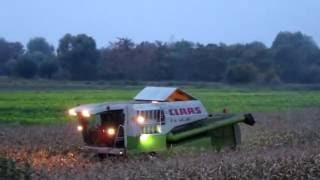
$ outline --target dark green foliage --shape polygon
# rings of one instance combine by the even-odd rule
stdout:
[[[7,61],[2,68],[3,68],[3,73],[6,75],[12,76],[16,75],[15,69],[17,64],[17,60],[16,59],[12,59],[8,61]]]
[[[17,42],[8,42],[4,39],[0,38],[0,75],[7,75],[11,73],[7,71],[9,70],[5,67],[9,60],[16,60],[19,56],[23,54],[23,46],[21,43]]]
[[[78,36],[73,36],[67,33],[60,41],[59,47],[57,53],[58,51],[58,58],[63,68],[70,72],[71,78],[73,80],[92,80],[96,78],[99,53],[96,48],[96,44],[94,39],[84,34],[76,35]]]
[[[213,81],[216,82],[222,81],[225,76],[227,68],[227,62],[221,55],[223,52],[222,48],[218,46],[209,46],[209,45],[206,47],[201,47],[201,46],[194,50],[193,55],[193,60],[191,64],[192,72],[192,79],[195,80]]]
[[[285,32],[280,32],[275,39],[272,46],[271,51],[273,55],[274,62],[276,65],[276,71],[280,76],[282,81],[287,82],[296,82],[305,83],[304,79],[308,79],[313,77],[306,77],[305,71],[317,61],[319,57],[319,50],[316,44],[312,38],[299,32],[295,33]]]
[[[248,83],[252,82],[256,80],[258,75],[258,71],[256,67],[254,65],[250,64],[239,64],[231,67],[228,71],[226,76],[226,80],[230,83]]]
[[[47,42],[45,38],[39,37],[37,37],[32,39],[28,42],[27,47],[28,52],[32,53],[39,52],[43,54],[48,56],[53,55],[54,51],[54,47]]]
[[[31,60],[38,65],[46,61],[49,61],[52,57],[49,56],[41,52],[37,51],[35,52],[27,52],[23,55],[21,56],[28,58],[30,60]]]
[[[317,65],[306,68],[305,72],[304,70],[303,79],[304,83],[319,83],[320,81],[320,66],[315,66]]]
[[[245,44],[201,44],[184,40],[167,43],[157,41],[136,43],[127,38],[121,38],[98,50],[94,39],[84,34],[76,35],[67,34],[60,40],[56,55],[53,47],[43,38],[39,37],[31,39],[27,45],[27,51],[23,52],[23,46],[19,43],[12,43],[0,38],[0,75],[25,77],[24,73],[16,73],[14,67],[21,63],[16,60],[26,57],[40,67],[39,73],[28,78],[39,76],[45,78],[80,80],[126,80],[135,82],[140,81],[205,81],[214,82],[245,83],[273,84],[278,83],[320,83],[319,73],[320,61],[320,50],[312,38],[299,32],[279,32],[270,48],[258,41]]]
[[[39,75],[42,77],[50,79],[52,78],[53,74],[57,72],[58,70],[58,63],[54,61],[44,61],[46,62],[42,62],[39,67]]]
[[[38,65],[28,56],[22,56],[17,62],[15,68],[15,72],[18,76],[29,79],[30,78],[34,78],[37,73],[38,69]]]
[[[271,70],[265,73],[263,78],[263,82],[270,84],[277,84],[281,82],[280,78],[279,77],[275,71]]]

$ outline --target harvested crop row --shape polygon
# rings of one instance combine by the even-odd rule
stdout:
[[[65,125],[45,126],[0,126],[0,155],[14,159],[19,164],[30,163],[34,171],[32,176],[36,178],[67,179],[83,178],[88,179],[123,179],[127,177],[131,179],[223,179],[272,179],[313,178],[320,177],[320,122],[320,109],[289,110],[284,113],[256,113],[257,123],[255,127],[243,126],[243,144],[235,151],[226,150],[222,152],[216,152],[212,150],[198,150],[184,149],[174,150],[170,153],[161,154],[152,158],[142,155],[125,158],[109,157],[103,161],[84,153],[79,150],[82,144],[81,136],[74,129],[75,125],[71,123]]]

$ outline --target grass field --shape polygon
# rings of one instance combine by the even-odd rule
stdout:
[[[117,88],[111,89],[110,88],[103,90],[59,90],[53,91],[35,90],[21,91],[23,90],[13,91],[6,90],[0,91],[0,122],[9,122],[27,124],[46,124],[66,122],[67,120],[66,112],[68,108],[81,104],[90,103],[110,101],[129,100],[141,89],[135,88],[123,89]],[[207,88],[188,88],[184,90],[189,92],[194,96],[202,100],[209,111],[220,111],[225,108],[232,112],[250,112],[283,111],[294,108],[305,107],[320,107],[320,91],[298,91],[282,90],[278,91],[266,90],[247,90],[243,91],[239,90],[218,90]]]

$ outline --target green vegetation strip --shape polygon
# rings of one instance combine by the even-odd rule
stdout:
[[[75,90],[53,91],[26,91],[0,92],[0,122],[4,122],[28,124],[41,124],[62,123],[68,121],[68,117],[66,115],[66,111],[70,108],[81,104],[111,101],[131,100],[140,89],[108,89],[106,90]],[[227,108],[230,112],[251,112],[274,111],[283,111],[294,108],[307,107],[320,107],[320,91],[239,91],[233,90],[225,91],[209,89],[185,89],[194,96],[202,100],[209,111],[222,111],[223,108]]]

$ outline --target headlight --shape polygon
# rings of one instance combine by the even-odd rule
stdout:
[[[80,125],[79,126],[78,124],[77,129],[80,133],[83,129],[84,128]]]
[[[115,135],[115,131],[116,132],[114,128],[108,128],[107,130],[107,134],[111,136]]]
[[[77,114],[75,110],[73,109],[69,109],[68,112],[69,116],[76,116]]]
[[[82,113],[82,116],[87,118],[91,116],[89,111],[88,110],[84,110],[80,113]]]
[[[150,136],[149,134],[143,134],[141,135],[140,136],[140,142],[143,143],[147,142]]]
[[[138,116],[136,120],[137,120],[138,123],[142,125],[143,123],[144,125],[145,119],[143,116]]]

